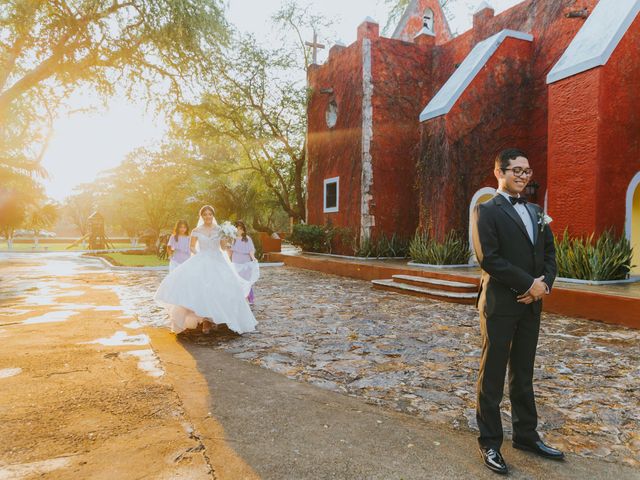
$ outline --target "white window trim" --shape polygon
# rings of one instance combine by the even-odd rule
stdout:
[[[324,180],[323,187],[323,213],[334,213],[339,211],[339,177],[333,177]],[[327,208],[327,200],[326,196],[327,190],[327,185],[331,183],[336,183],[336,207]]]

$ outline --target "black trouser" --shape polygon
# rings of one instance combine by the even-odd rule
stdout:
[[[522,315],[492,315],[486,316],[481,311],[482,352],[477,389],[477,421],[480,432],[478,439],[481,446],[500,448],[503,438],[500,406],[503,396],[504,381],[507,367],[509,364],[509,393],[512,409],[513,440],[523,444],[540,440],[537,431],[537,415],[532,380],[540,323],[540,315],[534,312],[529,304]]]

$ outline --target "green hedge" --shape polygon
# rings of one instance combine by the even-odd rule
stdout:
[[[401,238],[394,233],[390,238],[383,234],[374,239],[366,239],[358,244],[355,233],[352,228],[336,227],[329,225],[313,225],[296,224],[288,241],[308,252],[325,253],[331,253],[334,241],[351,250],[355,256],[368,258],[393,257],[406,257],[408,252],[408,240]]]
[[[588,237],[570,238],[566,228],[562,237],[555,239],[556,253],[556,259],[558,267],[558,276],[562,277],[595,281],[622,280],[627,278],[632,267],[633,249],[626,237],[615,235],[612,230],[607,230],[594,242],[594,233]]]
[[[300,224],[294,224],[292,233],[288,240],[294,245],[300,247],[304,251],[322,253],[330,253],[331,249],[331,241],[333,237],[333,227],[327,226]]]
[[[471,253],[469,246],[468,241],[456,232],[452,231],[445,238],[443,242],[439,242],[427,234],[417,232],[409,244],[409,255],[412,260],[417,263],[436,265],[459,265],[468,264]]]

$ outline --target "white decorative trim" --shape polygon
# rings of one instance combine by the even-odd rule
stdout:
[[[597,286],[622,284],[626,284],[640,282],[640,276],[630,276],[629,278],[622,280],[599,281],[593,280],[587,280],[577,279],[565,277],[558,277],[554,280],[557,282],[577,284],[584,285],[593,285]]]
[[[323,213],[334,213],[339,211],[339,177],[333,177],[324,180],[323,185]],[[336,184],[336,207],[327,207],[327,195],[326,197],[327,189],[327,185],[332,183]]]
[[[306,255],[323,256],[323,257],[338,258],[354,260],[370,261],[379,260],[403,260],[407,257],[363,257],[346,255],[325,253],[304,251],[302,252]]]
[[[446,269],[469,268],[473,268],[478,266],[474,263],[464,264],[428,264],[418,263],[411,261],[406,265],[425,268],[436,269]]]
[[[370,237],[372,227],[375,226],[375,218],[370,211],[370,202],[373,198],[372,192],[373,186],[373,165],[371,151],[370,152],[373,133],[373,109],[372,100],[373,92],[371,39],[364,38],[362,44],[363,82],[362,115],[362,142],[361,165],[361,198],[360,241],[364,240]]]
[[[429,30],[425,27],[424,27],[414,36],[414,40],[415,39],[423,35],[434,37],[436,36],[435,33],[435,32]]]
[[[586,71],[599,66],[605,65],[628,29],[640,11],[640,0],[600,0],[559,60],[550,71],[547,77],[547,85]]]
[[[510,30],[502,30],[502,31],[477,44],[470,52],[465,59],[443,86],[431,100],[420,115],[419,120],[423,122],[428,120],[448,113],[479,72],[506,38],[513,38],[530,42],[534,40],[531,34]]]
[[[640,171],[632,178],[626,193],[625,228],[625,233],[626,237],[630,242],[632,239],[632,225],[633,215],[633,200],[636,189],[640,187]]]
[[[473,214],[474,209],[477,203],[481,197],[487,195],[491,195],[495,196],[497,192],[496,188],[490,187],[484,187],[476,191],[471,200],[469,207],[469,220],[468,235],[469,247],[471,252],[471,256],[469,262],[472,264],[477,265],[477,260],[474,249],[472,235],[472,226],[471,221]]]

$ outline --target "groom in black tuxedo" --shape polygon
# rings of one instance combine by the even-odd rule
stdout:
[[[482,339],[482,352],[477,389],[477,421],[480,432],[478,440],[482,457],[486,466],[497,473],[507,474],[508,470],[500,451],[503,437],[500,409],[507,366],[509,367],[509,395],[512,408],[513,446],[552,459],[563,459],[563,453],[544,444],[537,433],[537,417],[532,380],[540,323],[543,296],[551,291],[556,274],[554,239],[543,210],[537,205],[527,202],[521,195],[533,174],[526,155],[518,149],[507,149],[496,157],[494,173],[499,183],[498,193],[492,199],[476,207],[472,221],[473,242],[482,273],[478,303],[480,315]]]

